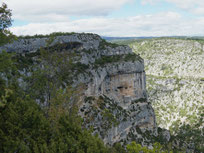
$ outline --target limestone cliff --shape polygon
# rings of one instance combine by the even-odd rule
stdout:
[[[93,129],[94,134],[98,133],[105,143],[112,145],[116,142],[127,143],[133,140],[136,140],[141,143],[146,144],[152,141],[144,135],[144,131],[148,132],[148,135],[157,135],[157,128],[155,120],[155,115],[151,105],[147,100],[144,65],[144,61],[138,55],[134,54],[128,46],[121,46],[109,43],[102,39],[98,35],[90,34],[69,34],[71,35],[54,36],[51,41],[49,37],[20,39],[10,44],[0,47],[0,51],[5,50],[9,52],[16,52],[25,56],[26,55],[39,52],[40,47],[44,49],[58,51],[61,56],[65,56],[65,53],[73,53],[78,55],[72,59],[76,65],[80,68],[81,71],[66,69],[62,69],[58,68],[58,72],[69,71],[71,72],[72,77],[67,76],[63,84],[66,89],[67,82],[71,82],[72,86],[76,86],[80,84],[84,84],[82,100],[79,104],[79,114],[84,118],[84,127]],[[49,45],[46,44],[50,41]],[[36,58],[32,58],[33,61]]]

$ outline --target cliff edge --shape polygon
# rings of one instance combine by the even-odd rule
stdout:
[[[48,51],[49,56],[63,58],[62,64],[57,66],[49,65],[50,72],[49,75],[55,80],[55,84],[59,87],[68,88],[70,85],[74,87],[82,84],[83,88],[81,91],[80,100],[77,104],[79,112],[83,119],[83,126],[92,129],[94,134],[98,134],[106,144],[112,145],[117,142],[121,142],[122,144],[126,144],[134,140],[143,144],[147,145],[151,143],[151,139],[143,135],[156,136],[157,134],[157,129],[154,111],[151,105],[148,101],[146,91],[146,82],[143,59],[138,55],[132,52],[131,48],[110,43],[107,42],[97,35],[93,34],[78,34],[57,35],[38,37],[21,38],[11,44],[8,44],[0,48],[1,53],[4,49],[8,52],[15,52],[21,58],[31,61],[29,66],[23,68],[19,71],[27,75],[34,72],[29,70],[35,65],[42,67],[44,70],[44,64],[48,61],[44,60],[38,60],[41,49]],[[30,90],[26,82],[21,80],[22,84],[26,90]],[[42,101],[46,104],[48,99],[38,98],[37,102]],[[46,97],[46,93],[42,93],[42,97]],[[59,76],[64,79],[59,82]],[[70,67],[70,62],[73,65]]]

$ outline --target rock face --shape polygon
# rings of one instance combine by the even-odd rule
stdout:
[[[82,84],[86,86],[82,99],[79,105],[79,114],[84,118],[84,127],[89,128],[93,128],[93,132],[94,134],[98,133],[105,143],[112,145],[117,142],[125,144],[135,140],[147,145],[151,140],[143,136],[144,132],[148,131],[150,135],[157,135],[157,128],[155,120],[155,115],[151,105],[147,100],[144,65],[144,61],[138,55],[134,54],[130,48],[126,46],[120,46],[108,43],[102,39],[97,35],[89,34],[71,34],[73,35],[57,36],[56,35],[48,47],[47,44],[50,38],[37,38],[21,39],[10,44],[0,47],[0,52],[5,49],[9,52],[16,52],[22,54],[36,52],[42,47],[47,48],[56,48],[61,52],[77,52],[79,54],[79,58],[75,58],[75,63],[79,63],[85,67],[81,73],[75,74],[73,71],[73,85]]]
[[[99,71],[100,75],[94,77],[93,83],[92,81],[89,85],[89,86],[87,94],[90,95],[99,95],[103,94],[113,99],[118,102],[119,105],[128,106],[130,102],[141,98],[146,98],[145,79],[145,75],[143,62],[140,62],[136,61],[134,62],[130,62],[114,63],[110,65],[105,66],[102,70]]]
[[[123,103],[126,104],[137,99],[142,98],[146,98],[145,83],[145,76],[144,72],[139,72],[137,73],[131,73],[117,74],[109,76],[106,76],[106,77],[99,88],[100,89],[102,90],[102,94],[107,95],[107,96],[112,98],[119,102],[119,104]]]
[[[24,39],[20,39],[16,41],[11,44],[6,45],[2,47],[0,47],[0,51],[4,49],[9,52],[15,52],[19,53],[26,52],[33,52],[37,51],[40,47],[46,47],[49,38],[45,37],[41,38],[34,38]],[[55,38],[50,45],[51,46],[53,46],[57,44],[58,43],[62,44],[64,43],[68,43],[72,42],[73,43],[75,42],[82,43],[83,47],[84,48],[88,50],[88,49],[95,48],[95,49],[98,48],[99,44],[98,38],[99,39],[100,39],[98,35],[82,34],[69,34],[71,35],[61,36],[56,36]],[[75,47],[74,45],[73,48]],[[71,47],[71,44],[70,45]]]

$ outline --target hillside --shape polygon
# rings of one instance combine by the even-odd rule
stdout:
[[[148,97],[155,111],[156,115],[157,123],[159,127],[165,128],[170,130],[172,134],[179,135],[183,128],[190,125],[189,129],[197,131],[196,133],[192,134],[196,137],[203,136],[203,132],[202,130],[204,126],[203,122],[204,106],[204,47],[204,41],[202,40],[179,39],[175,38],[156,38],[149,40],[145,40],[125,41],[124,43],[129,45],[135,53],[139,54],[145,61],[145,69],[147,77],[147,89]],[[123,44],[122,40],[119,44]],[[203,139],[198,141],[203,142]]]
[[[6,93],[8,87],[12,92],[21,93],[17,98],[23,100],[27,98],[38,104],[45,114],[44,118],[48,118],[49,124],[53,124],[56,129],[61,128],[61,118],[75,114],[77,123],[83,129],[90,130],[92,134],[99,136],[92,139],[88,133],[89,138],[99,144],[94,144],[104,150],[98,138],[99,137],[103,141],[105,145],[112,146],[117,143],[119,143],[124,146],[134,141],[143,145],[151,147],[156,142],[156,136],[158,135],[154,111],[151,105],[147,100],[144,66],[144,60],[138,55],[134,54],[130,48],[126,46],[109,43],[104,40],[95,34],[63,33],[57,33],[47,36],[39,36],[20,38],[12,43],[0,47],[1,57],[3,60],[2,65],[10,56],[12,63],[9,67],[15,66],[15,74],[12,69],[2,69],[1,73],[3,89],[1,95],[6,99],[11,96]],[[1,102],[2,106],[1,109],[6,110],[16,104],[14,100],[7,105],[7,102]],[[0,121],[5,122],[4,116],[0,116]],[[66,139],[66,144],[70,140],[62,135],[62,139]],[[55,141],[48,137],[45,141]],[[30,138],[28,142],[34,141],[36,143],[40,143]],[[31,118],[26,122],[34,122]],[[21,127],[23,130],[27,131],[27,128]],[[45,143],[49,149],[50,144]],[[79,131],[83,138],[83,132]],[[77,121],[80,117],[82,122]],[[2,129],[3,134],[6,129]],[[4,142],[9,144],[9,140]],[[76,123],[72,121],[71,125]],[[56,143],[60,142],[56,139]],[[11,86],[6,87],[11,83]],[[16,86],[19,88],[12,88]]]

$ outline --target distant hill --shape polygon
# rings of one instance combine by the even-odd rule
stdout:
[[[170,37],[168,38],[159,38],[135,40],[131,40],[119,41],[119,44],[123,44],[128,45],[132,48],[135,53],[140,55],[144,59],[145,65],[146,77],[147,83],[147,91],[149,99],[155,111],[158,126],[170,130],[172,134],[178,136],[188,143],[193,143],[196,147],[204,151],[204,147],[203,132],[202,130],[204,126],[203,118],[204,120],[204,80],[204,42],[203,37]]]
[[[108,41],[114,41],[112,42],[117,41],[121,41],[125,40],[123,41],[130,40],[139,40],[146,39],[161,38],[173,38],[182,39],[195,40],[204,39],[204,36],[167,36],[155,37],[151,36],[147,37],[143,36],[145,37],[115,37],[101,36],[102,38]]]
[[[126,40],[139,39],[150,39],[155,37],[110,37],[102,36],[102,38],[108,41],[119,40]]]

